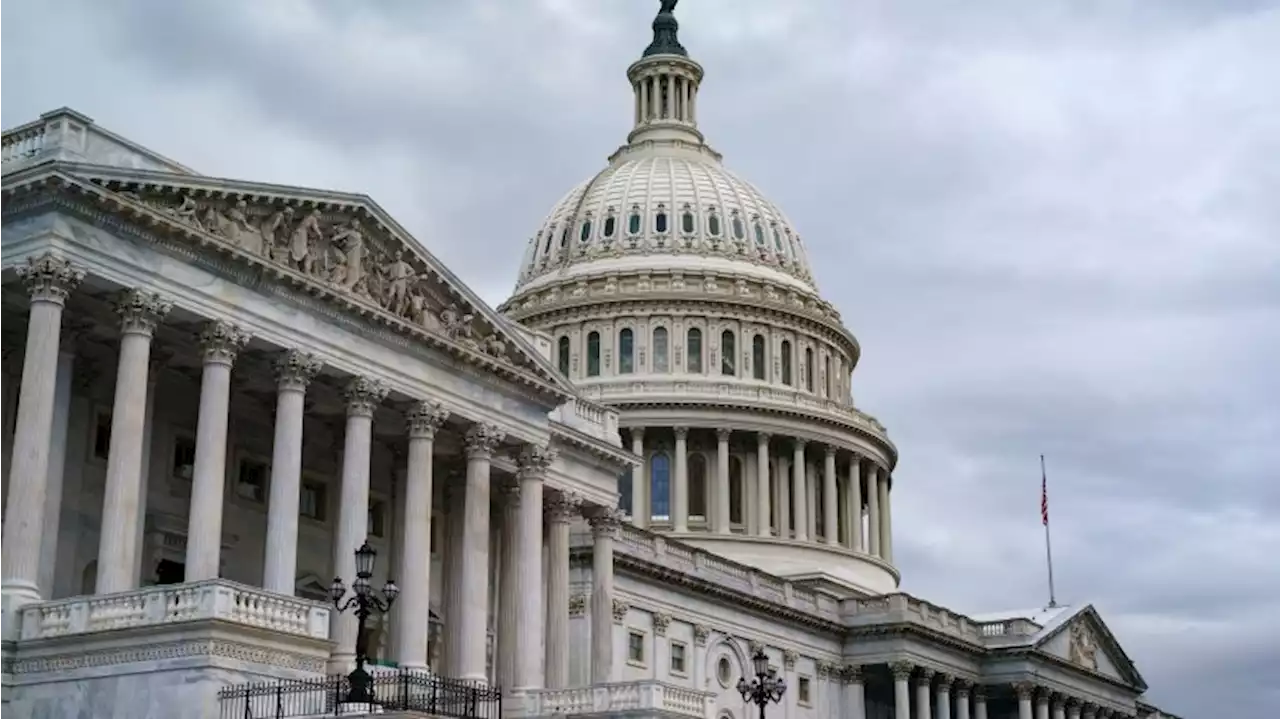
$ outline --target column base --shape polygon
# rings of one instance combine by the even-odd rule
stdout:
[[[0,639],[7,640],[17,640],[21,635],[21,628],[22,608],[27,605],[42,601],[39,591],[34,583],[11,579],[5,581],[0,589],[0,616],[2,620],[3,628],[0,632]]]

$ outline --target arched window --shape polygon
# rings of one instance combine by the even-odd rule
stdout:
[[[732,376],[736,375],[736,346],[734,333],[730,330],[723,330],[721,337],[721,369],[722,375]]]
[[[687,356],[686,367],[688,372],[693,373],[703,373],[702,358],[702,334],[700,328],[692,328],[687,331],[686,352]]]
[[[753,377],[758,380],[764,380],[766,376],[766,364],[765,339],[762,334],[755,334],[752,341],[752,353]]]
[[[550,253],[551,242],[554,234],[554,228],[552,228],[547,231],[543,245],[543,257]]]
[[[568,377],[570,370],[570,339],[566,336],[562,336],[558,341],[558,368],[562,375]]]
[[[637,210],[633,210],[629,218],[628,228],[628,232],[633,235],[641,233],[642,222],[640,214]]]
[[[833,386],[833,378],[831,358],[828,354],[824,358],[824,376],[825,374],[824,388],[825,396],[829,398],[834,395]]]
[[[652,347],[653,369],[654,373],[664,373],[669,372],[669,339],[667,327],[658,327],[653,330]]]
[[[588,334],[587,341],[587,377],[595,377],[600,375],[600,336],[599,332],[593,331]]]
[[[663,233],[667,232],[667,227],[668,219],[667,214],[664,210],[660,208],[655,217],[655,232],[659,233]]]
[[[705,456],[700,452],[689,452],[688,457],[688,486],[688,510],[690,518],[705,520],[707,516],[707,462]]]
[[[719,237],[721,233],[720,218],[713,210],[708,217],[708,234],[713,237]]]
[[[741,218],[735,214],[731,219],[733,232],[735,239],[740,240],[744,239],[745,235],[744,225]]]
[[[812,393],[814,390],[814,357],[812,348],[805,348],[805,355],[806,389]]]
[[[783,340],[781,343],[780,353],[782,380],[783,384],[788,385],[793,385],[792,368],[792,346],[790,340]]]
[[[604,237],[609,238],[613,237],[616,230],[616,219],[611,213],[605,220],[603,230]]]
[[[755,241],[757,245],[763,247],[765,244],[765,238],[763,228],[758,219],[754,224],[754,229]]]
[[[771,461],[769,467],[769,494],[770,498],[769,507],[769,521],[771,533],[776,535],[779,526],[778,515],[780,501],[778,492],[779,474],[778,470],[779,468],[777,461]]]
[[[629,517],[633,516],[632,470],[629,468],[620,473],[618,480],[619,503],[618,507]]]
[[[810,492],[810,501],[812,501],[814,506],[814,525],[812,533],[815,540],[820,536],[825,539],[829,530],[826,526],[825,519],[825,508],[828,498],[822,490],[822,482],[813,483]]]
[[[560,248],[564,249],[568,245],[570,234],[570,228],[567,223],[561,234],[560,244]]]
[[[657,453],[650,460],[650,500],[653,520],[664,521],[670,518],[670,459],[666,453]]]
[[[783,243],[776,224],[773,224],[772,231],[773,239],[775,250],[777,254],[783,254],[784,250]]]
[[[682,230],[684,233],[691,234],[695,231],[695,219],[693,214],[690,210],[685,210],[682,216]]]
[[[580,242],[585,244],[589,241],[592,227],[590,219],[585,219],[581,225],[580,238]]]
[[[618,370],[620,374],[631,374],[634,370],[634,334],[632,329],[625,328],[619,331],[618,340]]]
[[[745,515],[743,485],[744,480],[742,460],[737,456],[730,456],[729,463],[729,520],[731,524],[743,524]]]

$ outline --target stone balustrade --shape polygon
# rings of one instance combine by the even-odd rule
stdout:
[[[38,120],[5,131],[0,145],[0,162],[5,172],[12,172],[28,165],[48,160],[56,160],[190,174],[194,174],[190,169],[96,126],[91,118],[66,108],[43,113]]]
[[[714,719],[716,708],[713,694],[651,680],[613,683],[557,690],[536,690],[523,696],[524,716],[568,716],[598,714],[617,715],[623,713],[643,715],[649,713],[704,719]]]
[[[85,596],[28,605],[22,611],[21,639],[40,639],[113,630],[162,625],[201,620],[217,620],[299,636],[328,639],[330,609],[315,602],[278,594],[221,579],[193,583],[155,586],[114,594]]]
[[[583,398],[578,398],[559,407],[550,414],[551,419],[597,439],[600,439],[615,446],[621,446],[621,439],[618,429],[618,411]]]

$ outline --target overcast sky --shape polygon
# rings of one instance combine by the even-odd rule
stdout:
[[[783,207],[806,239],[824,295],[838,306],[865,351],[853,382],[857,403],[883,420],[902,453],[895,484],[895,547],[906,590],[965,613],[1040,605],[1046,600],[1037,454],[1047,453],[1059,599],[1094,603],[1151,684],[1150,698],[1187,717],[1262,719],[1280,714],[1280,160],[1280,4],[1242,0],[685,0],[678,9],[683,43],[708,71],[699,102],[701,127],[729,165]],[[316,1],[6,0],[3,21],[3,123],[7,128],[63,105],[206,174],[363,192],[372,196],[494,305],[510,292],[524,245],[561,193],[596,171],[629,130],[632,102],[624,71],[646,45],[656,2],[629,0]]]

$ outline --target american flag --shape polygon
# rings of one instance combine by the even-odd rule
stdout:
[[[1047,494],[1047,477],[1044,472],[1042,467],[1042,492],[1040,508],[1043,525],[1047,527],[1049,522],[1049,508]]]

